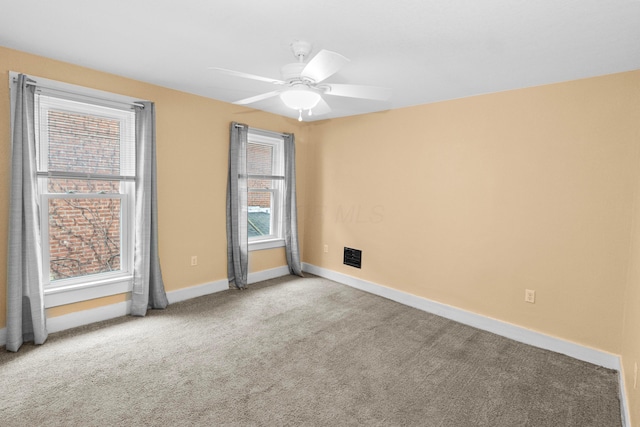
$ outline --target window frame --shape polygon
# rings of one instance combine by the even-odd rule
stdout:
[[[133,246],[135,226],[135,177],[115,176],[70,172],[49,172],[47,166],[49,145],[47,127],[47,112],[53,110],[104,118],[120,121],[120,138],[121,154],[126,144],[132,144],[135,152],[135,114],[128,108],[123,106],[117,96],[100,100],[92,99],[92,90],[79,90],[74,86],[75,90],[58,93],[56,89],[38,89],[36,96],[48,96],[47,107],[42,106],[36,101],[36,132],[38,151],[38,174],[37,195],[40,208],[42,271],[42,278],[45,306],[47,308],[131,291],[133,287]],[[49,200],[62,198],[120,199],[120,270],[113,272],[104,272],[51,281],[50,276],[49,207]],[[120,193],[49,193],[48,184],[49,178],[92,179],[104,179],[120,181]],[[122,156],[120,166],[125,166]]]
[[[271,194],[271,213],[270,217],[271,221],[270,230],[272,231],[270,235],[252,237],[248,238],[248,247],[250,251],[269,249],[285,246],[283,220],[284,222],[284,177],[285,173],[284,162],[284,140],[281,135],[266,131],[250,128],[247,134],[247,162],[249,157],[249,144],[262,145],[272,147],[272,175],[254,175],[247,173],[248,180],[254,178],[263,178],[272,180],[271,188],[267,189],[260,189],[249,187],[249,183],[247,183],[247,192],[267,192]]]

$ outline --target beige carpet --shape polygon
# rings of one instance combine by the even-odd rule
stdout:
[[[145,318],[121,318],[51,335],[45,346],[25,345],[19,353],[0,352],[0,424],[4,426],[122,426],[145,425],[170,426],[194,425],[205,426],[333,426],[356,425],[379,426],[578,426],[617,427],[621,426],[616,372],[516,342],[460,324],[314,276],[302,279],[291,276],[250,286],[249,291],[232,290],[172,305],[164,311],[153,311]]]

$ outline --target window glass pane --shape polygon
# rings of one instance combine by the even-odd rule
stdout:
[[[247,173],[250,175],[273,175],[273,146],[253,143],[248,143],[247,148]]]
[[[274,188],[275,180],[269,179],[259,179],[249,178],[247,183],[249,189],[261,189],[266,190]]]
[[[113,271],[119,271],[121,267],[120,262],[121,200],[117,198],[50,198],[48,207],[49,223],[50,277],[50,281]]]
[[[120,120],[100,116],[86,115],[55,110],[48,110],[47,116],[48,120],[48,170],[51,171],[122,175],[120,169]]]
[[[76,179],[54,178],[47,178],[47,191],[50,193],[89,193],[112,194],[116,194],[120,193],[120,181],[114,180],[90,180]]]
[[[272,234],[271,226],[272,204],[272,193],[269,191],[250,191],[248,193],[248,237],[251,238],[253,237],[268,236]]]

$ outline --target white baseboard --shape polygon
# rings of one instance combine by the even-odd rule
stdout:
[[[283,266],[275,268],[266,270],[264,270],[248,274],[248,278],[247,280],[248,284],[251,284],[283,276],[289,275],[290,273],[288,266]]]
[[[124,302],[49,318],[47,320],[47,329],[48,333],[52,333],[105,320],[128,315],[131,309],[131,301]],[[230,289],[228,280],[224,279],[216,281],[167,292],[167,299],[170,304],[218,292]],[[287,266],[280,267],[248,274],[248,283],[254,283],[290,274]],[[0,346],[6,345],[6,327],[0,330]]]
[[[627,395],[626,390],[625,384],[624,369],[624,365],[621,365],[621,368],[618,372],[619,377],[618,381],[619,385],[619,395],[622,424],[623,427],[631,427],[630,409],[628,405]]]
[[[621,365],[619,356],[553,337],[545,334],[440,303],[327,269],[304,263],[302,268],[308,272],[421,310],[531,345],[567,355],[574,358],[621,372]],[[47,328],[50,333],[130,314],[130,301],[50,318],[47,321]],[[169,304],[229,289],[227,279],[172,291],[167,293]],[[287,266],[248,274],[248,283],[254,283],[290,274]],[[6,328],[1,328],[0,333],[0,346],[6,345]],[[621,388],[623,383],[623,377],[621,376]]]
[[[600,366],[620,371],[621,366],[619,356],[554,337],[532,330],[434,301],[377,284],[310,264],[304,263],[303,270],[308,272],[373,294],[446,318],[527,344],[559,353]]]
[[[65,315],[48,318],[46,323],[47,333],[53,333],[76,327],[127,315],[131,309],[131,301],[127,301],[119,303],[73,313]],[[6,346],[6,327],[0,330],[0,346]]]
[[[52,333],[118,317],[127,316],[131,311],[131,300],[128,301],[109,305],[49,318],[47,320],[47,332]],[[228,282],[226,279],[167,292],[167,298],[170,304],[205,295],[229,289]],[[0,330],[0,346],[6,345],[6,327]]]
[[[72,313],[47,319],[47,329],[48,333],[53,333],[72,328],[127,315],[131,312],[131,301],[124,302],[82,311]],[[228,280],[225,279],[167,292],[167,299],[170,304],[218,292],[228,290],[229,286]],[[290,274],[287,266],[283,266],[276,268],[248,274],[248,283],[254,283]],[[0,346],[6,345],[6,327],[0,330]]]
[[[619,356],[570,342],[538,332],[420,297],[310,264],[303,263],[303,271],[322,277],[389,299],[405,305],[521,342],[541,348],[567,355],[573,358],[618,371],[619,377],[619,390],[623,427],[630,427],[630,416],[626,393],[623,369]],[[117,317],[129,315],[132,301],[120,303],[51,318],[47,320],[47,330],[51,333]],[[225,279],[168,292],[167,297],[170,304],[230,289]],[[287,266],[248,274],[248,283],[254,283],[290,274]],[[6,328],[1,328],[0,333],[0,346],[6,345]]]
[[[46,324],[48,333],[53,333],[80,326],[124,316],[130,313],[131,309],[131,300],[119,303],[76,312],[64,315],[48,318]]]
[[[547,335],[539,332],[440,303],[377,284],[310,264],[303,262],[303,271],[398,302],[402,304],[508,338],[540,348],[567,355],[573,358],[618,371],[619,379],[619,394],[623,427],[630,427],[630,416],[621,361],[620,356]]]
[[[630,415],[624,379],[622,363],[618,355],[613,354],[554,337],[532,330],[427,299],[384,286],[303,262],[303,271],[398,302],[405,305],[508,338],[540,348],[567,355],[576,359],[618,371],[619,379],[619,394],[623,427],[630,427]]]
[[[182,301],[218,292],[228,290],[229,288],[229,281],[226,279],[216,281],[172,291],[166,293],[169,304],[171,304]]]

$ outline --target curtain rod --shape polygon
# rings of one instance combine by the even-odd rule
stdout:
[[[252,131],[257,134],[260,134],[264,136],[269,136],[284,137],[292,134],[289,133],[279,132],[261,129],[253,128],[249,127],[249,130]]]
[[[28,77],[26,84],[35,87],[54,91],[68,94],[76,96],[95,99],[104,101],[115,104],[120,104],[130,106],[136,106],[144,109],[144,104],[136,102],[127,102],[104,98],[92,95],[83,94],[62,89],[39,84],[34,80]],[[14,84],[19,80],[15,77],[13,78]]]
[[[244,128],[257,134],[261,134],[264,136],[269,136],[284,137],[292,135],[291,133],[278,132],[274,131],[267,130],[255,128],[253,128],[247,125],[240,123],[234,123],[234,127],[239,128]]]

